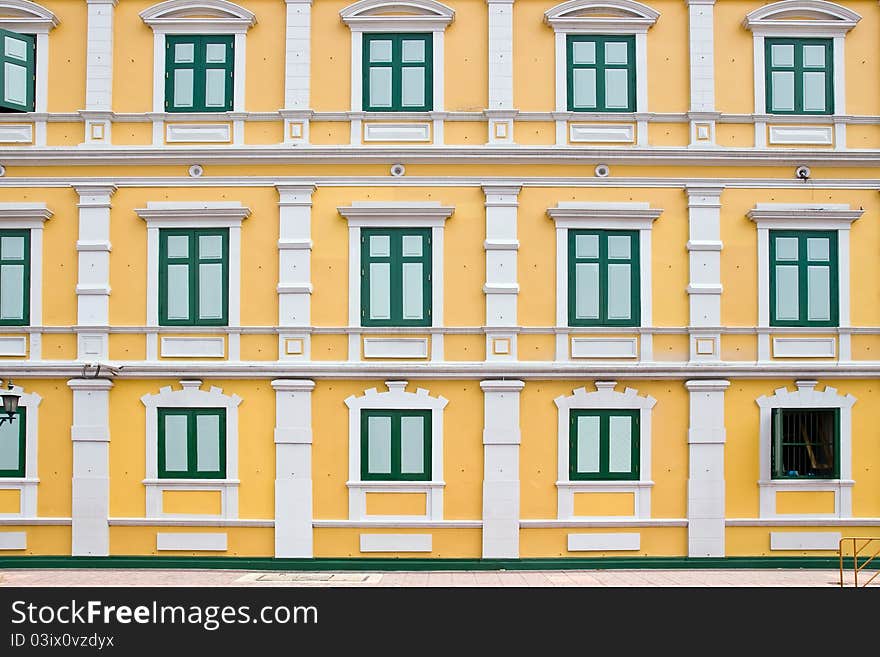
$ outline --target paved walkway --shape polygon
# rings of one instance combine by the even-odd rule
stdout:
[[[64,587],[87,586],[141,586],[220,587],[224,586],[289,587],[553,587],[561,586],[612,587],[820,587],[839,586],[838,570],[790,569],[694,569],[502,571],[469,571],[453,572],[421,571],[369,572],[318,572],[211,570],[63,569],[47,570],[29,569],[0,570],[0,586],[51,586]],[[845,584],[852,586],[853,574],[845,571]],[[871,577],[872,572],[859,576],[862,582]],[[880,586],[880,575],[870,586]]]

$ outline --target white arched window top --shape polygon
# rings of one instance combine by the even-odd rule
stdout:
[[[424,516],[405,516],[401,519],[429,521],[443,519],[443,430],[443,412],[449,401],[442,396],[432,397],[427,389],[417,388],[415,392],[406,392],[407,381],[386,381],[387,392],[378,392],[376,388],[367,389],[362,396],[350,396],[343,401],[349,409],[349,479],[347,483],[349,490],[349,520],[367,520],[366,501],[366,492],[405,492],[426,493],[426,511]],[[361,481],[361,411],[366,409],[373,410],[431,410],[431,481]],[[370,515],[369,519],[383,519],[402,518]]]
[[[454,19],[454,10],[447,6],[433,0],[361,0],[339,11],[342,21],[354,31],[436,31],[445,29]]]
[[[614,391],[617,381],[595,381],[596,391],[589,392],[584,388],[575,389],[572,395],[557,397],[554,402],[558,409],[558,475],[556,484],[558,495],[558,519],[563,520],[575,519],[574,504],[574,494],[581,492],[596,492],[629,493],[633,495],[633,518],[647,518],[651,516],[650,506],[652,482],[651,475],[651,411],[658,401],[653,397],[639,395],[637,390],[627,387],[621,392]],[[639,479],[619,481],[572,481],[569,476],[570,414],[571,409],[618,410],[639,410]]]
[[[544,13],[544,21],[558,32],[570,32],[610,34],[646,32],[659,19],[660,13],[646,5],[632,0],[571,0],[553,7]]]
[[[178,32],[236,33],[245,31],[256,22],[255,14],[246,9],[226,0],[168,0],[142,11],[139,15],[145,23],[154,29]]]
[[[57,18],[49,9],[28,0],[0,0],[0,27],[12,31],[34,34],[46,34],[60,23]]]
[[[816,390],[817,381],[813,380],[795,380],[796,391],[780,388],[776,389],[773,395],[759,397],[756,402],[760,409],[759,452],[760,476],[758,483],[760,492],[760,518],[784,517],[794,519],[790,514],[779,516],[776,509],[777,492],[796,491],[829,491],[835,494],[834,512],[830,514],[816,514],[848,518],[852,516],[852,488],[854,484],[852,470],[852,408],[857,400],[852,394],[840,395],[835,388],[827,386],[821,391]],[[839,479],[771,479],[772,410],[781,409],[839,409]]]
[[[238,453],[239,449],[238,408],[243,400],[237,394],[225,395],[222,388],[212,386],[207,390],[200,390],[202,380],[186,379],[180,381],[181,389],[175,390],[170,386],[163,386],[158,393],[142,395],[141,400],[146,408],[146,429],[145,436],[146,458],[146,475],[143,482],[146,488],[146,516],[151,518],[172,517],[185,517],[178,514],[168,514],[163,511],[163,490],[196,490],[219,491],[221,495],[221,505],[220,518],[232,519],[238,517]],[[226,479],[160,479],[158,475],[158,408],[224,408],[226,412]],[[196,518],[209,518],[218,516],[199,514]]]
[[[784,0],[763,6],[747,14],[743,22],[745,28],[765,36],[786,35],[813,36],[834,36],[843,35],[854,27],[862,19],[859,14],[843,6],[823,0]]]

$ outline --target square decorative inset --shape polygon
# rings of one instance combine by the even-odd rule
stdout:
[[[714,354],[715,348],[715,340],[711,338],[700,338],[696,340],[696,353],[699,355],[710,355]]]
[[[493,353],[499,355],[505,355],[510,353],[510,338],[497,338],[492,340]]]
[[[508,127],[507,123],[503,122],[497,122],[494,124],[495,134],[496,139],[506,139],[508,132]]]
[[[289,137],[292,139],[301,139],[303,136],[303,124],[300,122],[291,122],[289,125]]]
[[[90,125],[91,131],[91,140],[104,140],[104,125],[100,123],[94,123]]]
[[[287,355],[302,355],[304,352],[304,340],[300,338],[285,339],[285,350]]]

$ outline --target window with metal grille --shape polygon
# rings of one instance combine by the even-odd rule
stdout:
[[[772,435],[771,470],[773,479],[798,478],[838,478],[838,464],[839,440],[839,409],[774,409],[772,417]]]

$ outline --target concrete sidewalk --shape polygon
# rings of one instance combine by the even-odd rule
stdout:
[[[15,586],[45,586],[56,587],[101,586],[131,587],[146,586],[210,587],[237,586],[276,587],[573,587],[839,587],[839,572],[835,570],[801,569],[666,569],[507,571],[402,571],[385,572],[355,571],[337,572],[214,570],[181,569],[177,570],[141,569],[0,569],[0,587]],[[843,572],[846,586],[853,587],[852,570]],[[867,571],[860,574],[860,583],[867,581],[875,571]],[[869,586],[880,586],[880,575]]]

